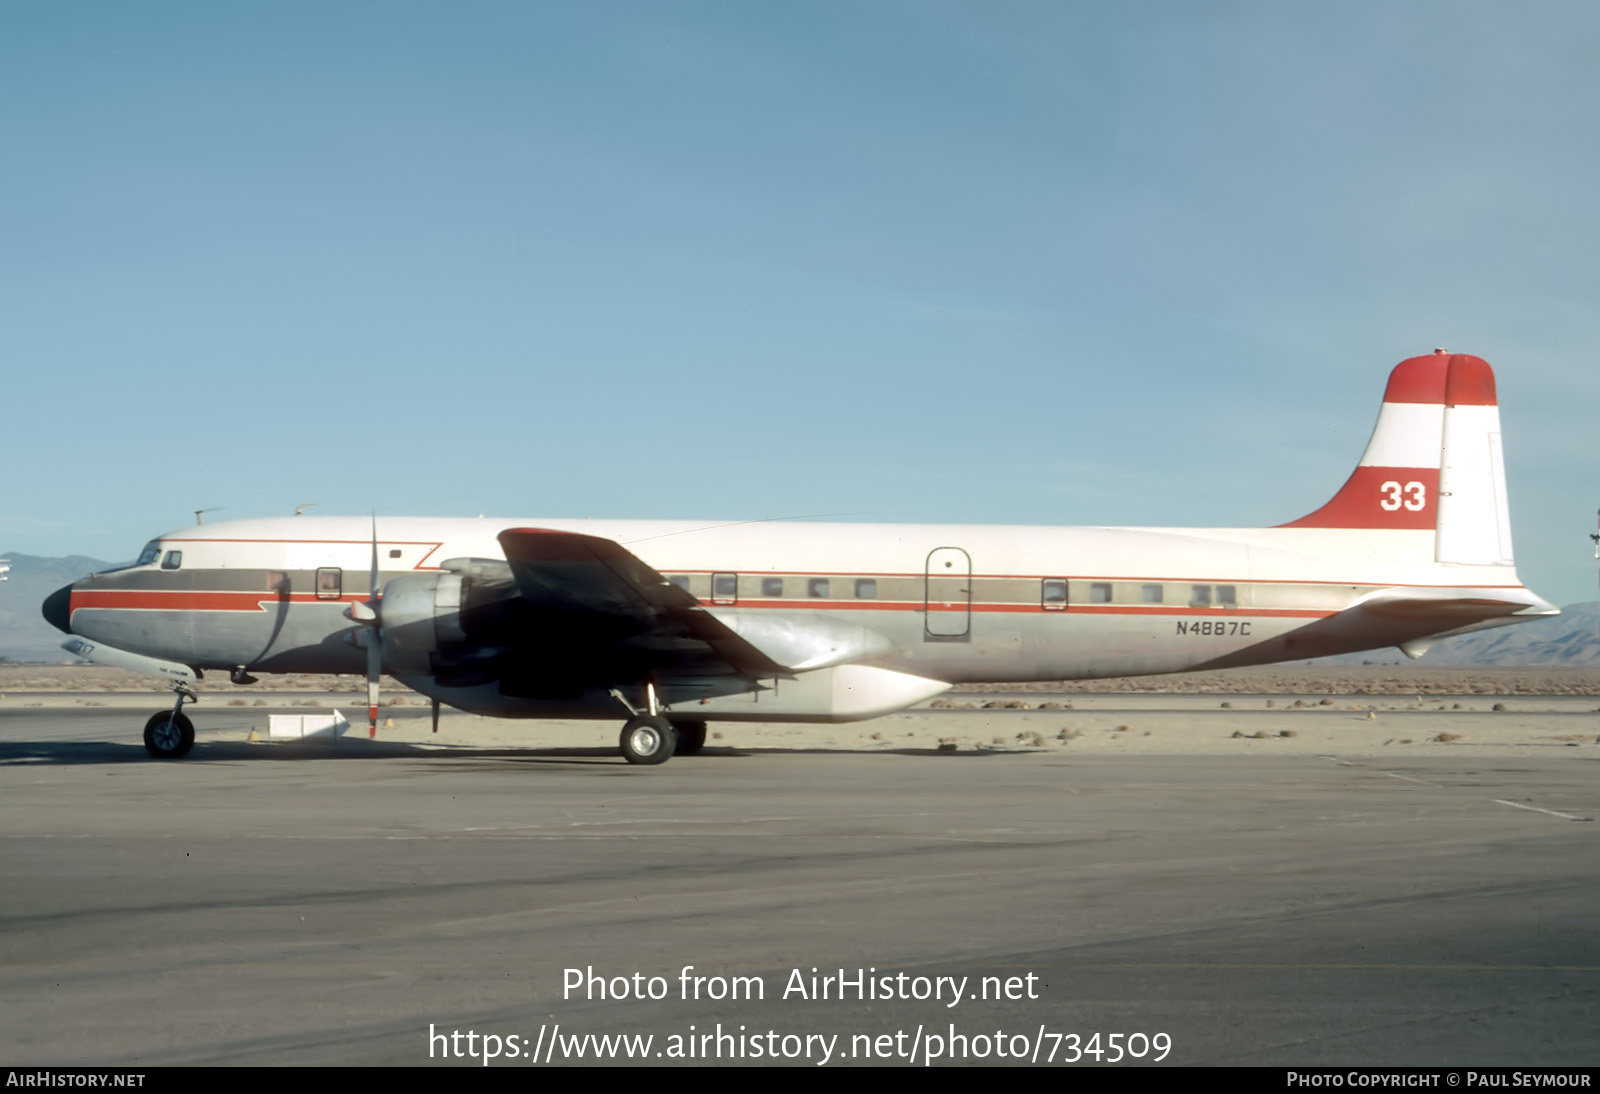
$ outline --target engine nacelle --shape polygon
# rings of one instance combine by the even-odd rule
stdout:
[[[393,673],[421,674],[431,672],[434,657],[441,649],[465,639],[460,616],[463,577],[453,573],[441,573],[409,576],[393,579],[383,587],[380,611],[384,670]]]
[[[503,561],[450,559],[439,572],[404,576],[391,580],[382,589],[380,609],[384,672],[407,675],[428,675],[450,664],[482,662],[501,651],[472,640],[473,620],[477,619],[479,628],[494,615],[494,608],[517,597],[508,566]]]

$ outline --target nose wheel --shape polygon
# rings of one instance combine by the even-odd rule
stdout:
[[[144,728],[144,745],[151,756],[160,759],[180,759],[189,752],[195,742],[195,730],[189,718],[179,711],[161,711],[151,716]]]
[[[144,728],[144,744],[150,755],[158,759],[176,759],[184,756],[192,749],[195,739],[195,732],[191,721],[182,711],[183,704],[198,701],[194,692],[182,684],[174,682],[169,685],[177,696],[176,701],[171,710],[158,712],[150,717]]]

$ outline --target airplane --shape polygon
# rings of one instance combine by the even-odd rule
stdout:
[[[851,722],[902,710],[965,682],[1068,680],[1260,665],[1393,646],[1416,658],[1442,638],[1559,613],[1520,583],[1514,568],[1494,373],[1482,358],[1440,351],[1404,360],[1390,372],[1375,430],[1353,474],[1324,506],[1277,527],[1241,529],[389,518],[299,516],[199,524],[152,539],[132,564],[89,576],[51,594],[42,611],[80,657],[142,669],[167,680],[178,700],[149,719],[143,739],[152,757],[177,758],[191,750],[195,731],[182,709],[205,668],[249,684],[257,673],[365,673],[370,734],[375,734],[382,673],[432,699],[435,731],[441,705],[499,718],[625,718],[619,745],[627,762],[649,765],[703,749],[708,721]]]

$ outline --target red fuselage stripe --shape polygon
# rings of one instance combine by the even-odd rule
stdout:
[[[817,598],[773,599],[745,599],[735,601],[740,607],[768,609],[918,611],[928,608],[937,611],[999,613],[1167,615],[1178,612],[1191,615],[1314,618],[1334,614],[1334,610],[1256,608],[1192,607],[1180,604],[1164,605],[1075,604],[1066,609],[1026,603],[942,602],[867,600],[837,600]],[[143,590],[89,590],[72,592],[71,611],[88,610],[188,611],[269,613],[282,601],[271,593]],[[350,593],[338,599],[318,598],[313,594],[293,594],[288,601],[299,604],[363,602],[364,596]]]

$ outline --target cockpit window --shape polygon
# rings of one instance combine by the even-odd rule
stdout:
[[[135,564],[137,566],[147,565],[156,561],[160,554],[161,546],[158,541],[152,541],[144,547]]]
[[[341,598],[342,570],[336,567],[326,567],[317,569],[315,577],[315,589],[317,599],[322,600],[329,599],[336,600]]]
[[[165,570],[174,570],[181,567],[182,559],[182,551],[173,550],[166,552],[161,564],[161,568]]]

